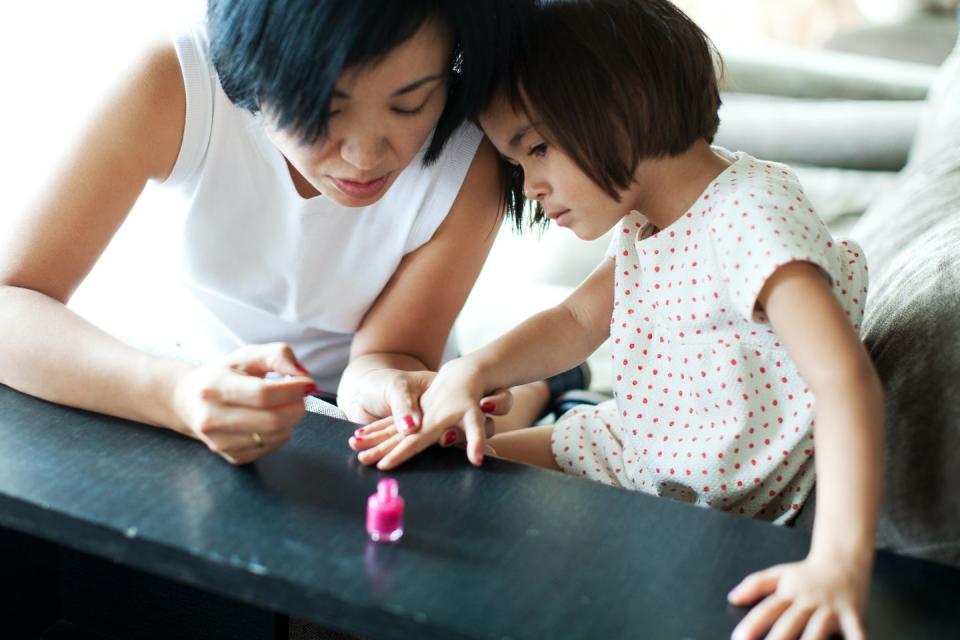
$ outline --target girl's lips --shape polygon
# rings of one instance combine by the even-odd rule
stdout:
[[[366,199],[375,196],[381,191],[385,184],[387,179],[386,175],[368,182],[359,182],[336,178],[331,178],[338,190],[350,197],[358,199]]]

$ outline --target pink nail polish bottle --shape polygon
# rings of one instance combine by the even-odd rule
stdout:
[[[397,481],[391,478],[386,478],[379,481],[377,491],[368,498],[367,506],[366,527],[371,540],[378,542],[394,542],[400,539],[403,534],[404,499],[400,496]]]

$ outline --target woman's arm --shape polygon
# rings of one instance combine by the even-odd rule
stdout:
[[[804,562],[775,567],[748,577],[730,594],[734,604],[747,604],[768,595],[737,627],[743,638],[759,637],[773,625],[770,637],[796,637],[794,630],[810,626],[819,634],[821,627],[842,629],[846,638],[862,637],[860,618],[865,606],[874,550],[874,536],[882,482],[883,420],[882,388],[869,357],[820,270],[812,264],[800,262],[784,266],[770,278],[758,300],[816,399],[815,451],[817,504],[811,551]]]
[[[172,424],[175,419],[164,410],[170,405],[161,401],[178,366],[149,358],[101,332],[65,307],[133,206],[149,179],[163,179],[170,173],[179,151],[185,108],[183,84],[175,52],[170,46],[152,50],[105,104],[39,198],[7,236],[0,257],[0,382],[47,400],[158,424]]]
[[[420,248],[405,257],[385,288],[364,318],[354,337],[350,363],[343,374],[338,391],[340,405],[351,420],[364,423],[386,416],[410,417],[417,426],[420,422],[419,398],[438,367],[453,324],[476,280],[500,227],[500,184],[497,154],[488,140],[484,137],[449,213],[432,238]]]
[[[185,118],[185,92],[177,56],[171,44],[151,50],[108,100],[34,206],[23,215],[0,247],[0,383],[49,401],[171,428],[199,439],[231,462],[245,462],[281,444],[303,412],[303,393],[311,381],[296,370],[289,350],[280,345],[239,353],[219,367],[198,368],[145,354],[122,343],[72,312],[65,305],[96,262],[150,179],[162,180],[170,174],[179,153]],[[274,367],[300,377],[292,382],[267,382],[255,377],[265,368]]]

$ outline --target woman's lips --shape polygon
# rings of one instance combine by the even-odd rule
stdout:
[[[337,178],[331,178],[335,185],[341,192],[350,197],[358,199],[366,199],[375,196],[381,191],[385,184],[387,179],[386,175],[379,178],[366,182],[361,182]]]
[[[559,226],[565,226],[569,219],[570,209],[565,209],[547,213],[547,217],[555,222]]]

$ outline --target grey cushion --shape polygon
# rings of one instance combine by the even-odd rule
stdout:
[[[870,208],[851,234],[863,245],[871,268],[871,286],[863,328],[865,341],[885,387],[887,439],[885,492],[878,531],[878,544],[904,553],[960,565],[960,45],[941,70],[908,165],[895,189]]]
[[[897,171],[903,168],[924,107],[924,101],[889,101],[800,99],[738,93],[726,93],[720,113],[721,124],[716,137],[716,143],[727,148],[746,151],[755,157],[783,162],[844,168]]]

